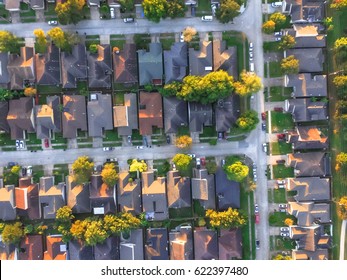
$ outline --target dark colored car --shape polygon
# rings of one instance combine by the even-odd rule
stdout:
[[[276,163],[279,164],[284,164],[286,162],[283,158],[283,160],[276,160]]]
[[[170,136],[168,134],[166,137],[167,144],[170,144],[171,140]]]
[[[264,123],[262,123],[262,130],[265,131],[266,131],[266,124]]]
[[[47,149],[49,146],[49,139],[47,138],[44,139],[44,144]]]
[[[279,112],[283,112],[283,108],[281,107],[274,107],[274,111]]]

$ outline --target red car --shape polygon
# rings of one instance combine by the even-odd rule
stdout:
[[[47,139],[44,139],[44,144],[47,149],[49,146],[49,139],[45,138]]]
[[[259,213],[255,213],[255,223],[258,224],[259,224],[260,220],[260,218]]]
[[[276,107],[275,106],[274,111],[279,112],[283,112],[283,108],[281,107]]]
[[[201,159],[201,165],[205,166],[206,163],[205,158],[201,158],[200,161]]]
[[[266,118],[266,112],[262,112],[261,115],[262,120],[264,120],[265,122]]]
[[[283,134],[277,134],[277,138],[280,139],[285,139],[286,135],[282,133]]]

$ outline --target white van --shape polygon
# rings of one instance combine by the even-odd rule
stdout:
[[[271,6],[274,7],[282,7],[282,4],[284,3],[280,2],[275,2],[271,3]]]
[[[254,63],[250,63],[250,72],[254,72]]]
[[[203,21],[212,21],[213,20],[213,16],[211,15],[204,15],[206,16],[202,16],[201,19]]]

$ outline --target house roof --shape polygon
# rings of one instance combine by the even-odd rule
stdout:
[[[194,259],[197,260],[209,260],[218,259],[218,242],[217,233],[215,230],[203,228],[195,228],[194,233]]]
[[[192,188],[192,198],[195,199],[199,200],[201,206],[205,208],[206,209],[215,209],[216,207],[216,191],[215,186],[214,175],[212,174],[209,175],[206,169],[199,169],[193,168]]]
[[[113,53],[114,79],[115,83],[134,83],[132,84],[138,83],[138,69],[137,60],[136,45],[132,43],[127,43],[123,45],[123,49],[118,52],[120,53],[114,52]]]
[[[166,228],[148,228],[146,231],[145,253],[145,259],[148,260],[169,260],[168,243],[168,232]]]
[[[29,0],[30,6],[31,8],[35,10],[36,9],[44,9],[44,0]]]
[[[299,202],[310,201],[327,201],[331,199],[330,190],[330,178],[308,177],[302,177],[300,178],[288,178],[287,189],[290,191],[296,191],[296,194],[294,195],[294,199]]]
[[[183,42],[175,42],[171,47],[170,51],[164,51],[164,59],[165,81],[166,84],[176,81],[182,82],[183,78],[187,75],[188,59],[188,48],[187,43]]]
[[[139,127],[141,135],[152,135],[153,131],[152,132],[153,125],[159,128],[163,128],[163,118],[162,101],[162,97],[160,93],[156,92],[148,92],[140,91],[139,104]]]
[[[172,171],[172,170],[167,173],[167,185],[168,207],[171,208],[178,208],[191,207],[191,202],[190,179],[186,177],[182,177],[180,176],[178,171]]]
[[[91,211],[90,202],[90,198],[89,183],[77,185],[73,180],[73,176],[67,176],[66,181],[67,204],[67,206],[68,206],[72,209],[73,213],[90,213]]]
[[[115,199],[115,188],[109,187],[105,184],[103,183],[101,175],[95,174],[94,173],[91,177],[90,188],[90,198],[91,208],[103,208],[103,214],[114,213],[115,213],[117,209]]]
[[[62,115],[63,133],[64,138],[77,138],[77,130],[79,129],[83,131],[87,131],[87,117],[85,97],[81,95],[63,95],[63,111]]]
[[[42,260],[43,258],[43,242],[42,235],[26,235],[21,241],[19,252],[19,259],[22,260]]]
[[[203,131],[203,127],[206,126],[212,126],[212,121],[213,123],[212,117],[213,113],[212,112],[212,105],[210,104],[203,104],[195,102],[189,102],[188,105],[189,124],[189,128],[190,132],[197,132],[202,133]]]
[[[322,48],[302,48],[298,49],[290,49],[285,51],[285,57],[290,57],[288,56],[294,55],[295,58],[299,60],[299,72],[302,73],[312,73],[323,72],[324,57],[323,50]]]
[[[226,48],[226,41],[217,40],[213,40],[213,67],[214,71],[223,70],[225,71],[236,80],[238,79],[237,53],[237,47],[235,46],[230,47]]]
[[[10,55],[7,67],[10,77],[10,89],[14,90],[18,89],[19,90],[24,89],[26,81],[35,82],[35,73],[34,66],[35,68],[34,57],[34,49],[30,47],[20,47],[20,55],[16,54],[10,54]]]
[[[330,205],[327,203],[316,203],[312,202],[288,202],[288,213],[289,213],[297,218],[297,226],[310,226],[316,223],[327,223],[331,222],[330,214]]]
[[[7,67],[9,59],[9,53],[5,52],[0,52],[0,85],[3,87],[7,88],[10,82],[10,78],[9,73]]]
[[[227,210],[229,207],[236,208],[240,208],[240,183],[233,181],[228,180],[227,176],[222,168],[218,167],[216,174],[215,172],[216,184],[217,206],[218,210],[221,211]]]
[[[213,62],[212,55],[213,57],[212,46],[212,42],[210,41],[200,41],[200,50],[197,51],[193,48],[189,48],[189,74],[191,75],[204,76],[209,73],[213,70]]]
[[[70,242],[69,240],[68,252],[69,260],[93,260],[93,247],[91,246],[85,246],[82,241],[78,240],[71,240]]]
[[[62,207],[66,205],[64,196],[65,190],[65,184],[66,183],[62,182],[56,185],[54,183],[54,176],[49,176],[45,177],[41,177],[39,184],[40,188],[39,193],[39,200],[42,211],[43,209],[42,215],[44,219],[55,219],[57,210]]]
[[[88,101],[87,107],[88,113],[88,133],[90,137],[102,137],[105,130],[113,130],[112,115],[112,98],[110,94],[95,93],[96,100],[92,100]]]
[[[300,23],[305,22],[319,22],[323,20],[324,18],[324,6],[323,1],[303,0],[285,0],[285,4],[289,6],[291,6],[290,13],[291,17],[291,21],[295,23],[296,22]]]
[[[305,250],[299,250],[293,249],[292,251],[292,255],[291,255],[293,260],[328,260],[329,258],[329,253],[328,249],[318,249],[313,252]]]
[[[223,260],[242,259],[242,230],[239,228],[234,228],[227,230],[225,229],[221,229],[220,236],[218,240],[219,248],[219,260]]]
[[[121,238],[120,249],[120,260],[143,260],[144,258],[144,250],[143,233],[143,229],[135,229],[130,231],[129,237],[125,239],[123,234]]]
[[[328,111],[328,106],[327,102],[319,101],[313,101],[308,98],[304,98],[300,99],[287,99],[285,102],[285,111],[292,114],[293,122],[306,122],[323,120],[327,120],[329,116]]]
[[[168,216],[168,206],[166,190],[166,182],[165,177],[159,177],[155,179],[153,171],[142,172],[142,202],[143,210],[151,219],[156,220],[165,220]]]
[[[45,252],[44,253],[44,260],[66,260],[66,245],[67,244],[63,243],[61,235],[51,235],[46,237],[46,243],[47,241],[46,248],[47,248]]]
[[[300,150],[327,149],[329,146],[329,141],[328,137],[324,135],[322,131],[318,127],[304,126],[298,126],[293,130],[287,131],[287,143],[291,143],[294,150]]]
[[[128,94],[124,94],[124,106],[115,106],[113,107],[113,111],[114,127],[117,127],[118,133],[118,134],[124,136],[133,134],[132,133],[132,129],[138,129],[138,125],[137,102],[137,98],[136,94],[130,93]]]
[[[140,183],[138,179],[136,179],[129,183],[130,175],[128,172],[119,172],[119,178],[117,190],[117,195],[119,211],[123,212],[129,212],[136,215],[140,214],[142,212],[141,203],[141,190]]]
[[[40,208],[39,201],[39,189],[37,184],[31,184],[27,186],[20,186],[19,188],[15,188],[15,196],[17,211],[17,215],[22,217],[26,217],[30,219],[31,220],[36,220],[41,218]],[[20,181],[24,179],[26,178],[21,178]]]
[[[52,137],[51,132],[60,132],[62,127],[61,118],[61,111],[59,110],[60,104],[60,96],[46,96],[47,104],[41,105],[35,105],[35,114],[36,130],[37,138],[42,139]]]
[[[308,73],[302,73],[295,75],[285,75],[285,87],[293,87],[292,97],[298,98],[299,97],[327,97],[327,75],[312,75]]]
[[[0,242],[0,260],[16,260],[17,258],[17,251],[15,245],[11,244],[7,244],[1,241]]]
[[[15,220],[16,218],[16,213],[15,192],[14,187],[13,185],[9,185],[2,188],[0,188],[0,219],[4,221]]]
[[[107,44],[103,45],[97,45],[97,54],[91,54],[89,51],[87,56],[88,62],[88,76],[89,88],[111,88],[112,82],[112,73],[113,71],[111,57],[111,49],[110,45]]]
[[[117,236],[111,236],[113,237],[108,237],[102,244],[98,244],[94,245],[94,259],[97,260],[119,260],[120,256],[119,247],[119,237]]]
[[[193,245],[192,232],[192,228],[189,224],[189,226],[178,226],[174,229],[173,229],[169,232],[170,254],[170,260],[193,260]]]
[[[163,77],[163,54],[162,47],[161,43],[149,43],[149,52],[146,52],[146,50],[137,50],[138,56],[139,80],[140,87],[141,86],[154,83],[156,83],[154,80],[160,81],[160,85]]]
[[[0,131],[10,132],[10,128],[8,124],[7,117],[9,109],[9,105],[7,101],[0,101]]]
[[[240,115],[240,99],[239,95],[235,94],[234,94],[224,99],[221,99],[216,102],[215,107],[216,131],[218,132],[222,132],[229,131],[231,127],[235,124]]]
[[[286,29],[285,33],[294,37],[295,39],[295,44],[294,48],[324,48],[326,45],[326,35],[318,33],[319,26],[318,25],[310,24],[294,24],[292,29]]]
[[[9,1],[5,1],[5,9],[8,10],[19,10],[20,8],[20,2],[22,1],[18,0],[11,0]]]
[[[78,44],[73,46],[71,54],[64,52],[61,53],[61,66],[62,80],[63,88],[77,88],[77,81],[82,79],[85,80],[87,79],[87,61],[86,48],[84,44]]]
[[[19,99],[13,99],[9,101],[9,111],[7,117],[7,121],[10,127],[11,133],[11,139],[24,139],[24,131],[31,132],[35,132],[34,126],[33,113],[33,105],[34,101],[32,97],[22,97]]]
[[[35,68],[38,85],[49,85],[56,86],[61,84],[60,69],[60,49],[51,43],[47,48],[46,54],[35,54]]]
[[[175,97],[165,97],[163,98],[164,110],[164,121],[165,133],[177,133],[179,127],[188,125],[188,117],[187,102],[183,100],[178,99]]]
[[[294,168],[294,173],[296,177],[316,177],[316,176],[320,177],[326,176],[331,174],[330,165],[330,160],[329,155],[323,152],[310,152],[306,153],[296,153],[287,155],[287,165]]]

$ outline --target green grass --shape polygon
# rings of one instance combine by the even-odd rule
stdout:
[[[118,133],[114,130],[107,130],[105,131],[105,135],[106,137],[104,138],[104,142],[108,142],[108,141],[112,142],[117,141],[121,141],[121,138],[119,138]]]
[[[274,198],[273,202],[276,203],[285,203],[287,202],[286,193],[285,189],[274,189],[273,192],[273,198]]]
[[[37,85],[37,90],[39,94],[60,94],[62,91],[62,87],[60,86],[55,86],[41,85]]]
[[[55,184],[57,184],[65,181],[65,177],[70,174],[69,173],[68,164],[55,164],[53,170],[53,175],[55,179]]]
[[[55,133],[54,135],[54,139],[51,139],[51,143],[54,144],[59,144],[66,145],[67,143],[67,139],[63,138],[63,137],[62,133]]]
[[[283,251],[295,249],[296,243],[295,241],[285,237],[274,236],[270,236],[270,250],[273,251]]]
[[[242,239],[243,259],[246,260],[251,260],[255,259],[255,230],[254,217],[251,217],[251,223],[246,222],[248,223],[246,225],[242,227]],[[240,192],[240,212],[245,213],[248,213],[249,209],[248,210],[249,206],[248,201],[254,201],[253,192],[248,192],[248,187],[245,181],[241,183]],[[251,213],[255,213],[252,210]],[[250,230],[251,232],[251,237],[250,234]],[[248,216],[247,214],[245,215]]]
[[[296,218],[293,216],[283,212],[274,212],[269,215],[269,225],[272,226],[286,226],[284,222],[286,218],[290,218],[295,221],[294,224],[296,224]]]
[[[163,51],[164,50],[170,50],[172,45],[175,43],[175,34],[173,33],[163,33],[161,34],[160,35],[160,41],[162,44]]]
[[[222,35],[222,39],[226,41],[226,43],[227,47],[232,46],[236,46],[237,48],[238,73],[239,71],[239,73],[243,70],[245,69],[245,63],[244,59],[245,49],[244,51],[245,45],[244,47],[246,38],[244,34],[239,32],[231,31],[224,31]]]
[[[15,142],[16,144],[15,140],[12,140],[10,134],[8,133],[0,133],[0,146],[14,146],[15,148]]]
[[[44,167],[41,165],[35,165],[37,166],[33,166],[32,170],[33,178],[34,183],[39,183],[40,178],[44,176]]]
[[[264,42],[263,45],[264,52],[280,52],[279,47],[279,42],[275,41],[272,41],[268,42]]]
[[[214,126],[205,126],[203,129],[203,133],[199,135],[201,136],[199,137],[210,137],[217,138],[217,134],[216,130]],[[207,142],[209,141],[208,139]]]
[[[20,16],[23,17],[35,17],[35,11],[29,7],[29,5],[25,3],[21,2],[20,5]]]
[[[160,176],[166,176],[167,173],[170,169],[170,164],[168,160],[154,160],[153,163],[153,168],[156,169],[157,169],[157,175]]]
[[[280,141],[282,142],[271,142],[271,154],[274,155],[285,155],[292,152],[292,147],[291,143],[287,143],[284,141]]]
[[[134,37],[134,41],[136,45],[137,49],[147,49],[148,47],[148,45],[151,41],[151,39],[149,35],[147,34],[135,34]]]
[[[187,126],[180,126],[178,129],[177,134],[175,135],[179,136],[186,135],[190,135],[189,127]]]
[[[45,5],[46,8],[44,14],[46,16],[57,16],[55,10],[55,8],[56,4],[54,3],[46,3],[46,7]]]
[[[5,5],[0,5],[0,18],[2,18],[6,19],[7,24],[8,22],[7,20],[10,16],[10,12],[5,9]]]
[[[192,209],[190,208],[169,208],[169,215],[170,219],[191,218],[189,217],[192,217]]]
[[[271,120],[272,132],[274,133],[279,132],[283,132],[283,130],[288,129],[288,130],[294,128],[294,123],[291,114],[287,113],[283,113],[274,111],[271,111]]]
[[[124,105],[124,92],[116,92],[118,93],[114,94],[114,105]]]
[[[284,165],[273,165],[273,175],[274,179],[277,179],[290,177],[294,177],[294,168],[292,167],[287,167]]]
[[[196,8],[196,14],[197,16],[201,14],[209,13],[212,14],[211,5],[211,4],[210,0],[197,0],[198,4]]]
[[[269,72],[270,78],[279,77],[283,76],[280,65],[280,62],[276,61],[272,61],[270,62],[269,63],[269,69],[270,67]]]
[[[36,18],[21,18],[21,22],[24,23],[29,23],[36,22]]]
[[[293,88],[289,87],[274,86],[276,87],[270,87],[270,96],[269,101],[274,102],[280,101],[284,101],[289,98],[291,98],[291,93],[293,92]]]

